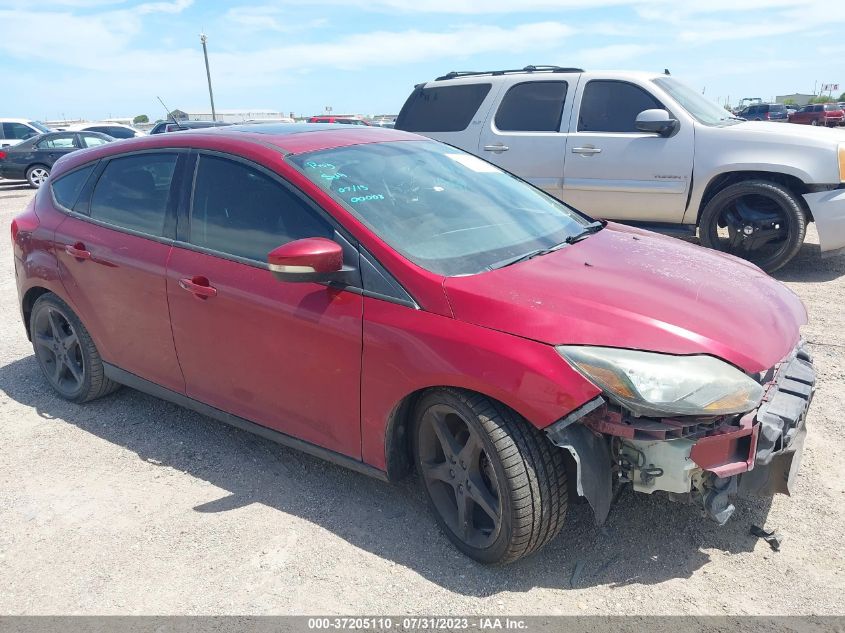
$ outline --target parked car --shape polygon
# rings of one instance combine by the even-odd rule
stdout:
[[[845,124],[845,113],[841,107],[837,104],[828,103],[830,104],[810,104],[802,108],[789,117],[789,122],[800,124],[807,124],[815,126],[825,126],[832,127]]]
[[[113,141],[113,137],[93,132],[54,132],[36,136],[11,147],[0,149],[0,178],[12,180],[25,180],[34,188],[39,188],[47,179],[55,162],[64,155],[79,149],[99,146]]]
[[[156,123],[153,128],[149,131],[150,136],[168,132],[181,131],[196,129],[200,129],[212,127],[221,127],[231,125],[230,123],[215,121],[177,121],[169,120]]]
[[[295,123],[295,119],[288,117],[282,117],[284,118],[268,119],[251,119],[244,122],[244,124],[266,124],[289,123]]]
[[[229,129],[130,140],[62,158],[48,184],[12,223],[15,274],[24,324],[45,379],[63,399],[84,403],[128,385],[375,477],[394,481],[415,468],[438,523],[462,552],[484,563],[510,562],[540,549],[561,530],[568,503],[567,478],[603,523],[619,485],[626,482],[641,494],[664,490],[695,503],[720,524],[730,517],[734,491],[771,495],[792,485],[799,461],[816,372],[799,339],[806,312],[796,294],[743,260],[634,228],[594,221],[523,181],[461,150],[411,134],[384,129],[305,125]]]
[[[767,121],[786,122],[788,118],[788,111],[786,106],[781,104],[760,104],[748,106],[739,112],[738,117],[754,121]]]
[[[309,123],[329,123],[353,125],[367,126],[370,124],[359,116],[343,116],[312,116],[306,121]]]
[[[486,158],[594,217],[617,220],[657,230],[694,236],[696,228],[703,245],[746,258],[770,272],[786,264],[801,248],[808,222],[815,221],[822,252],[845,248],[845,150],[841,140],[825,131],[741,121],[670,75],[628,72],[586,72],[580,69],[532,66],[522,70],[479,73],[452,73],[415,87],[398,117],[396,129],[418,132]]]
[[[51,132],[52,130],[39,121],[23,119],[0,118],[0,148],[9,147],[16,145],[21,142],[43,133]]]
[[[133,138],[137,136],[144,136],[145,133],[130,126],[126,125],[108,122],[90,123],[70,125],[67,129],[71,131],[90,131],[105,134],[115,139],[120,139]]]

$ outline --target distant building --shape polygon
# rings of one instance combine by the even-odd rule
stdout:
[[[277,110],[261,109],[235,109],[233,110],[216,110],[216,120],[228,123],[240,123],[252,120],[270,120],[287,118],[287,114]],[[191,109],[184,111],[174,111],[173,114],[179,119],[183,119],[192,121],[207,120],[212,120],[212,114],[210,109]]]
[[[795,94],[782,95],[776,97],[776,103],[783,104],[788,101],[798,106],[803,106],[808,104],[816,95],[810,94],[795,93]]]

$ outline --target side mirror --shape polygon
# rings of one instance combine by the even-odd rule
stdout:
[[[636,129],[641,132],[656,133],[663,137],[668,137],[675,131],[679,123],[677,119],[670,118],[669,113],[663,109],[650,109],[641,112],[637,117],[635,123]]]
[[[271,272],[279,281],[290,282],[319,282],[344,281],[347,272],[352,269],[343,266],[343,255],[341,246],[332,240],[320,237],[314,237],[293,241],[278,247],[268,254],[268,264]]]

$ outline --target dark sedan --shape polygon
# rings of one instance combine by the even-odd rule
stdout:
[[[213,127],[219,127],[231,125],[230,123],[215,121],[175,121],[170,120],[157,123],[149,132],[150,135],[172,132]]]
[[[57,132],[38,135],[15,146],[0,150],[0,177],[12,180],[27,180],[31,187],[38,188],[45,182],[54,164],[61,156],[80,149],[98,146],[116,140],[112,137],[98,132],[81,131],[83,132]]]

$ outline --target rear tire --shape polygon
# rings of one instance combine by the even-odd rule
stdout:
[[[563,454],[542,433],[510,409],[481,395],[450,388],[431,390],[417,404],[413,442],[416,467],[430,505],[441,528],[460,551],[479,562],[486,564],[509,563],[534,553],[555,537],[563,526],[568,500],[566,469]]]
[[[80,403],[96,399],[116,391],[121,385],[106,378],[102,361],[94,343],[84,326],[67,304],[53,293],[46,293],[36,300],[30,316],[30,329],[35,356],[48,382],[60,396],[70,401]]]
[[[50,169],[43,165],[33,165],[28,168],[26,172],[26,179],[31,187],[37,189],[46,181],[50,173]]]
[[[805,210],[798,196],[783,185],[765,180],[747,180],[730,185],[717,193],[707,204],[702,212],[699,223],[699,237],[702,245],[747,259],[769,273],[781,268],[799,252],[805,238],[807,221]]]

